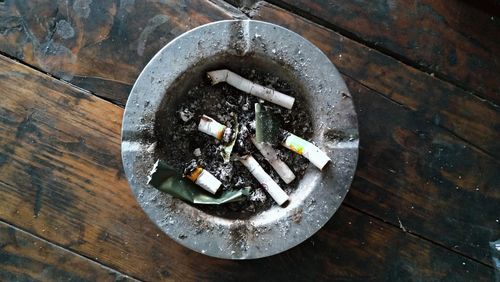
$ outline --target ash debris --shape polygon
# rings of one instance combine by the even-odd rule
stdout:
[[[252,187],[252,192],[248,200],[219,206],[203,206],[199,208],[216,215],[228,217],[242,218],[276,205],[272,199],[264,190],[247,169],[238,161],[237,156],[251,153],[263,168],[288,195],[295,190],[309,163],[306,159],[280,146],[274,146],[282,160],[290,167],[298,178],[287,186],[251,142],[248,138],[254,134],[255,126],[254,121],[255,117],[254,104],[259,102],[273,113],[281,122],[282,128],[308,140],[312,134],[312,126],[310,115],[306,110],[305,103],[289,83],[272,74],[244,68],[238,74],[256,83],[279,91],[296,98],[296,103],[291,111],[240,91],[224,83],[212,86],[208,79],[203,80],[184,94],[182,102],[177,106],[178,110],[168,123],[170,135],[164,137],[160,156],[180,171],[184,171],[187,166],[194,161],[210,172],[223,183],[221,190],[239,189],[245,187]],[[234,130],[237,125],[239,130],[230,163],[223,163],[221,155],[224,141],[220,141],[206,134],[199,132],[197,128],[200,118],[204,114],[210,116],[220,123]]]

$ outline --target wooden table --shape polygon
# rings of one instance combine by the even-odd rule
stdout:
[[[243,281],[266,280],[443,280],[492,281],[495,274],[489,243],[500,238],[500,9],[497,1],[421,0],[326,1],[284,0],[265,2],[243,1],[136,1],[132,0],[110,1],[75,0],[5,1],[0,4],[0,280],[74,280],[78,281],[113,280],[232,280]],[[353,96],[359,117],[361,147],[357,174],[345,202],[329,223],[318,233],[290,251],[268,258],[249,261],[233,261],[210,258],[182,247],[163,234],[146,216],[135,201],[123,173],[120,155],[120,131],[123,108],[132,85],[143,67],[160,48],[184,31],[209,22],[233,18],[249,18],[273,22],[300,33],[327,54],[343,75]]]

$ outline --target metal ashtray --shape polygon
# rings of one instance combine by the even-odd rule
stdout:
[[[350,186],[356,168],[359,141],[356,115],[351,97],[345,83],[334,65],[316,46],[297,34],[280,26],[254,20],[236,20],[232,21],[220,21],[202,26],[185,33],[169,43],[156,54],[144,69],[135,83],[127,103],[123,120],[122,137],[122,156],[126,175],[137,201],[152,220],[175,241],[193,250],[211,256],[230,259],[247,259],[264,257],[279,253],[295,246],[311,236],[329,220],[341,204]],[[277,75],[300,89],[297,93],[306,103],[310,113],[313,133],[310,139],[331,157],[332,162],[321,171],[310,164],[290,196],[289,205],[282,207],[276,205],[244,217],[219,215],[211,213],[200,207],[186,203],[147,185],[148,174],[158,157],[160,133],[168,132],[164,121],[175,111],[176,101],[181,100],[186,91],[204,77],[207,70],[223,67],[237,72],[241,67],[250,65]]]

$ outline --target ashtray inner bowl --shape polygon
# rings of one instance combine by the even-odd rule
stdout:
[[[268,103],[262,104],[276,111],[275,116],[281,123],[284,129],[307,139],[311,137],[314,130],[307,98],[310,97],[300,83],[294,80],[293,73],[286,67],[273,62],[270,58],[262,57],[255,53],[244,56],[221,54],[201,61],[179,77],[167,90],[156,117],[154,130],[157,143],[155,154],[157,158],[165,160],[181,172],[186,162],[192,159],[202,159],[204,168],[211,172],[226,185],[225,189],[237,189],[235,185],[242,187],[248,186],[254,189],[261,189],[259,184],[242,164],[235,160],[225,165],[215,148],[219,146],[214,138],[198,131],[197,125],[202,114],[221,120],[233,119],[230,115],[236,116],[241,124],[254,121],[254,104],[260,102],[258,98],[238,90],[226,84],[212,85],[206,75],[207,71],[222,69],[229,69],[257,83],[271,87],[296,99],[293,111]],[[217,206],[211,205],[195,205],[193,206],[209,214],[231,219],[246,219],[276,205],[262,190],[245,201]],[[307,159],[284,148],[276,148],[298,178],[290,184],[284,183],[250,141],[246,140],[242,149],[252,154],[264,168],[288,194],[301,193],[297,187],[309,164]],[[202,155],[197,157],[192,154],[197,148]],[[185,119],[181,119],[181,111]],[[234,155],[239,153],[235,150]]]

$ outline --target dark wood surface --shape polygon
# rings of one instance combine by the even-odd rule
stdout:
[[[355,38],[370,46],[376,48],[401,60],[406,63],[459,85],[498,104],[500,100],[500,82],[497,75],[500,71],[500,62],[497,57],[500,50],[500,2],[493,0],[421,0],[417,1],[403,0],[394,1],[378,0],[369,1],[295,0],[271,0],[273,2],[288,8],[302,15]]]
[[[389,10],[375,4],[379,1],[321,3],[313,1],[275,1],[271,2],[230,1],[247,14],[221,1],[20,1],[0,2],[0,126],[0,280],[197,280],[439,280],[492,281],[495,269],[487,243],[500,239],[500,118],[498,100],[499,27],[494,3],[490,10],[463,2],[451,1],[447,10],[440,1],[391,1]],[[229,261],[210,258],[186,249],[168,238],[150,221],[134,200],[123,173],[120,156],[120,131],[123,108],[131,86],[141,70],[158,49],[184,31],[208,22],[244,16],[271,22],[290,28],[313,42],[335,63],[347,82],[359,116],[361,147],[357,173],[346,201],[328,224],[309,240],[285,253],[265,259],[249,261]],[[440,58],[448,56],[455,49],[456,65]],[[421,34],[416,31],[426,28],[431,34]],[[434,12],[423,14],[422,7]]]
[[[133,281],[135,280],[103,265],[62,248],[33,235],[23,231],[15,227],[2,222],[0,225],[0,261],[2,264],[0,274],[0,281],[112,281]]]
[[[296,30],[321,48],[338,67],[346,80],[355,100],[357,108],[360,128],[361,151],[357,175],[364,181],[355,182],[346,200],[350,204],[396,225],[401,221],[405,223],[409,230],[432,239],[457,251],[481,260],[485,263],[492,263],[488,251],[488,242],[494,240],[493,231],[498,230],[498,212],[500,205],[500,179],[497,175],[500,165],[494,155],[498,155],[500,119],[498,108],[449,84],[410,68],[395,60],[300,18],[272,5],[262,3],[255,9],[254,18],[273,22]],[[482,127],[487,123],[485,137],[478,141],[475,135],[485,131],[476,127]],[[462,206],[475,207],[475,212],[465,211]],[[462,241],[469,234],[474,234],[469,242]],[[444,218],[455,221],[451,225],[444,222]],[[492,117],[483,123],[485,116]]]
[[[124,105],[131,88],[138,74],[154,54],[169,41],[186,31],[203,24],[219,20],[230,19],[231,15],[210,2],[201,0],[191,1],[111,1],[67,0],[15,1],[8,0],[0,2],[0,19],[2,38],[0,42],[0,51],[27,64],[92,92],[119,105]]]

